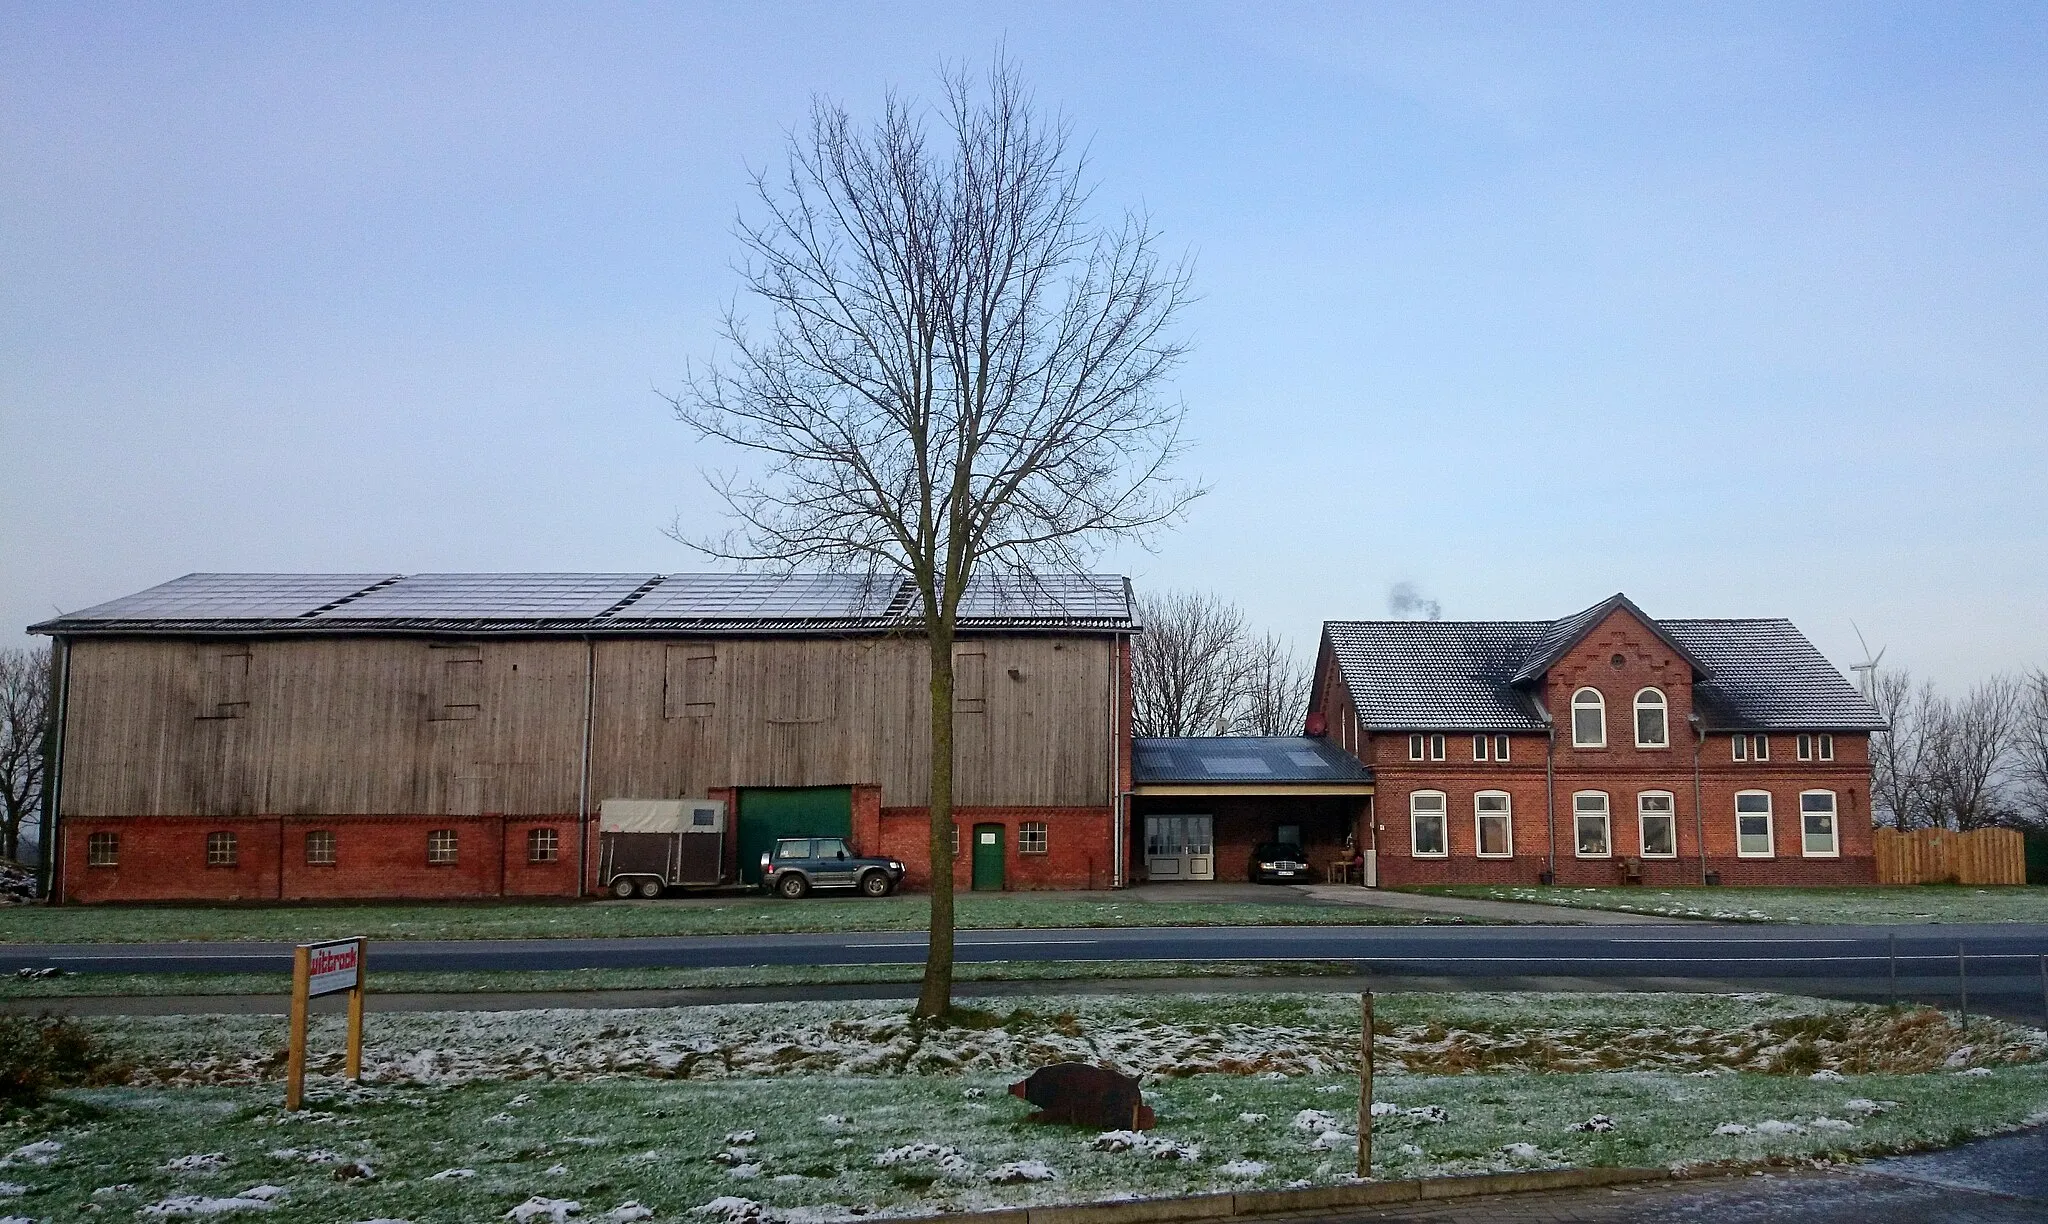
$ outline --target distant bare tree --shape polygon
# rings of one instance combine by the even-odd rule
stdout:
[[[1873,802],[1881,821],[1900,828],[1943,827],[1967,830],[2010,821],[2015,812],[2011,787],[2023,738],[2026,686],[2011,676],[1995,676],[1955,699],[1945,697],[1931,684],[1914,685],[1905,670],[1880,670],[1873,679],[1874,701],[1892,730],[1872,736]]]
[[[1930,683],[1916,687],[1907,669],[1877,669],[1872,680],[1872,700],[1889,730],[1871,735],[1872,793],[1874,814],[1878,823],[1902,830],[1939,824],[1929,752],[1928,726],[1941,724],[1940,699]]]
[[[2003,784],[2017,736],[2021,686],[2013,677],[2000,674],[1971,689],[1960,699],[1946,703],[1935,755],[1935,787],[1942,809],[1943,823],[1962,831],[1999,824],[2010,817]]]
[[[2023,677],[2020,711],[2016,721],[2013,774],[2018,787],[2027,823],[2048,827],[2048,669],[2038,669]]]
[[[1067,123],[1038,113],[1013,67],[1000,59],[980,83],[964,72],[946,74],[935,123],[925,108],[890,95],[872,126],[860,127],[841,105],[816,101],[807,130],[791,134],[783,167],[752,182],[759,213],[738,223],[744,290],[773,320],[756,331],[734,305],[722,323],[730,361],[694,372],[672,406],[700,435],[738,447],[759,463],[756,473],[713,481],[739,527],[720,539],[675,535],[710,555],[770,569],[803,565],[906,578],[914,585],[929,655],[931,938],[917,1015],[931,1018],[950,1011],[953,961],[954,639],[961,596],[977,574],[1009,575],[1028,593],[1032,573],[1078,570],[1106,537],[1141,536],[1176,517],[1199,490],[1166,478],[1181,448],[1182,405],[1164,394],[1166,380],[1188,350],[1173,328],[1190,291],[1187,267],[1161,258],[1158,236],[1140,215],[1104,224],[1091,219],[1087,167]]]
[[[1149,737],[1299,734],[1307,710],[1308,672],[1283,640],[1273,635],[1254,637],[1240,608],[1211,594],[1182,591],[1140,595],[1138,605],[1144,631],[1135,641],[1133,656],[1134,735]]]
[[[1211,594],[1167,592],[1138,596],[1138,615],[1144,630],[1133,642],[1133,733],[1145,737],[1179,737],[1221,734],[1229,727],[1245,684],[1243,646],[1248,631],[1241,609]]]
[[[0,858],[19,859],[22,827],[39,813],[44,788],[51,704],[51,654],[45,649],[11,649],[0,653]]]

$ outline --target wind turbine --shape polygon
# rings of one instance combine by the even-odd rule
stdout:
[[[1881,647],[1875,656],[1872,656],[1866,640],[1852,619],[1852,629],[1856,632],[1865,660],[1861,663],[1852,665],[1851,670],[1858,673],[1858,686],[1867,700],[1875,702],[1874,683],[1875,672],[1881,661],[1887,647]]]

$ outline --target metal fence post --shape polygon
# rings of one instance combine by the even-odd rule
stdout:
[[[1967,1006],[1968,1002],[1966,968],[1964,946],[1959,942],[1957,951],[1959,990],[1959,1029],[1962,1036],[1967,1037]]]
[[[1897,980],[1897,940],[1896,931],[1888,932],[1889,998],[1889,1005],[1895,1007],[1898,1001]]]

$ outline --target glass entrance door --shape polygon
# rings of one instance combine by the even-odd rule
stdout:
[[[1213,842],[1213,817],[1209,815],[1172,815],[1145,817],[1146,867],[1148,878],[1155,881],[1180,880],[1208,881],[1214,879]]]

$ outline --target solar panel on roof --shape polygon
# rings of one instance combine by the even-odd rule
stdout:
[[[1207,757],[1202,762],[1205,769],[1213,775],[1228,774],[1243,774],[1268,775],[1272,773],[1270,766],[1261,758],[1246,756],[1230,756],[1226,757]]]
[[[387,620],[429,618],[465,618],[515,620],[593,618],[627,597],[655,575],[647,574],[414,574],[321,615],[322,620]]]
[[[1315,753],[1309,752],[1290,752],[1286,754],[1295,765],[1307,768],[1326,769],[1330,767],[1330,763]]]
[[[705,620],[874,618],[884,614],[898,589],[899,580],[885,576],[803,573],[799,574],[673,574],[664,576],[652,590],[613,616],[618,620],[700,619]]]
[[[396,576],[387,574],[287,574],[197,573],[181,577],[140,592],[68,614],[67,619],[94,620],[139,620],[272,619],[298,617]]]

